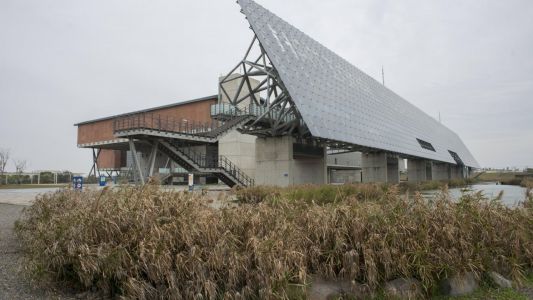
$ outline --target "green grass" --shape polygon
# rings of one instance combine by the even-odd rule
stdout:
[[[5,189],[28,189],[45,188],[64,187],[68,186],[68,184],[20,184],[10,184],[6,185],[0,185],[0,190]]]

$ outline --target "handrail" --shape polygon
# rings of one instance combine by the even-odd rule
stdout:
[[[174,117],[158,115],[151,113],[139,113],[133,115],[125,116],[114,120],[113,127],[114,132],[137,129],[149,129],[161,131],[185,133],[186,134],[191,134],[208,133],[222,126],[224,124],[219,121],[203,122],[191,120],[174,118]]]
[[[290,122],[298,118],[291,112],[286,112],[282,111],[278,108],[273,108],[269,111],[268,107],[252,104],[248,106],[242,107],[237,107],[228,103],[220,103],[211,105],[211,116],[215,117],[221,115],[234,117],[248,115],[256,117],[260,117],[263,116],[275,120],[280,119],[285,122]]]
[[[189,147],[181,148],[174,145],[177,151],[181,152],[182,154],[186,156],[201,168],[209,168],[222,169],[228,173],[232,176],[243,185],[248,186],[253,186],[255,181],[251,177],[246,174],[238,167],[226,157],[222,155],[216,156],[208,156],[205,154],[199,153],[195,151]]]

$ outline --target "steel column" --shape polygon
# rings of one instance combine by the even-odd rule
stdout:
[[[128,139],[128,140],[131,152],[133,157],[136,169],[137,169],[140,180],[143,185],[145,184],[144,176],[141,168],[140,163],[136,149],[133,139]]]

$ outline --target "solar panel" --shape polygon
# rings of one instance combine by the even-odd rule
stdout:
[[[251,0],[237,0],[258,39],[272,62],[298,110],[313,136],[392,152],[455,164],[456,163],[449,150],[460,156],[465,165],[473,167],[480,167],[461,139],[455,133],[354,66],[347,61],[269,11]],[[434,150],[422,148],[417,140],[423,140],[432,145]]]

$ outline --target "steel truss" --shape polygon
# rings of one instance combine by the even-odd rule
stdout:
[[[278,73],[258,39],[255,35],[244,57],[219,83],[219,104],[224,105],[221,98],[225,96],[230,106],[231,114],[236,115],[249,114],[255,116],[254,120],[246,124],[239,130],[243,133],[266,137],[271,136],[292,135],[298,137],[309,137],[310,133],[286,88],[280,78]],[[224,85],[239,79],[238,87],[234,95],[230,95]],[[233,72],[240,70],[243,74]],[[252,86],[256,81],[259,85]]]

